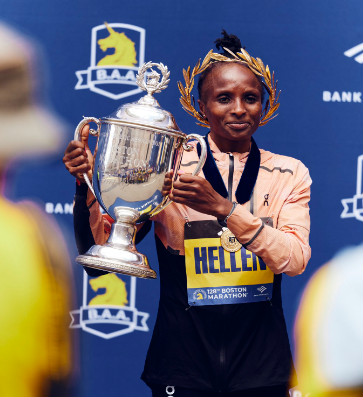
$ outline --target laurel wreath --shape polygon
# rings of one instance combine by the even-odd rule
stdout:
[[[271,75],[268,65],[265,66],[260,58],[253,58],[242,47],[240,52],[234,53],[228,49],[224,47],[234,58],[229,58],[221,54],[215,53],[211,49],[207,54],[203,61],[199,60],[191,72],[190,65],[187,70],[183,69],[183,75],[185,82],[185,88],[181,82],[178,82],[178,87],[181,94],[180,101],[184,110],[189,114],[198,120],[197,125],[204,127],[209,128],[209,122],[195,107],[195,100],[191,92],[194,86],[194,78],[199,74],[204,72],[211,63],[218,62],[239,62],[247,66],[254,74],[262,77],[264,86],[269,94],[269,98],[262,112],[259,126],[263,126],[278,115],[275,113],[279,107],[278,101],[281,91],[277,92],[277,80],[275,80],[274,71]]]
[[[170,73],[168,70],[167,66],[161,63],[154,63],[150,61],[150,62],[145,63],[139,68],[138,73],[136,77],[137,83],[140,88],[145,91],[152,94],[155,93],[160,93],[163,89],[167,88],[167,85],[170,81],[169,77]],[[144,76],[147,70],[153,68],[151,67],[156,66],[160,70],[162,74],[162,78],[160,82],[154,87],[150,87],[145,83]]]

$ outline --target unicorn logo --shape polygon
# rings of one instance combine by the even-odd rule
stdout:
[[[125,34],[124,32],[119,33],[114,30],[105,22],[105,25],[110,35],[107,38],[98,40],[98,45],[100,46],[101,50],[105,52],[109,48],[115,48],[115,53],[111,55],[107,55],[98,62],[97,66],[121,65],[126,66],[134,66],[138,63],[136,59],[135,43],[130,40]]]
[[[90,278],[84,271],[83,288],[83,303],[79,310],[75,310],[70,313],[72,320],[69,328],[81,328],[86,332],[93,334],[105,339],[108,339],[127,334],[137,330],[147,332],[149,329],[146,323],[149,316],[148,313],[138,311],[135,306],[136,296],[136,277],[122,276],[111,273],[95,278]]]
[[[202,289],[197,289],[199,290],[194,291],[193,295],[193,299],[194,301],[197,300],[203,300],[207,298],[206,292]]]
[[[101,288],[105,288],[106,292],[95,297],[89,302],[89,306],[96,305],[111,305],[124,306],[128,303],[127,296],[127,291],[125,286],[125,282],[115,275],[117,274],[109,273],[111,274],[104,275],[94,279],[89,280],[89,283],[93,291],[97,292]]]
[[[136,80],[136,76],[139,66],[144,63],[145,43],[145,29],[133,25],[118,23],[108,23],[106,22],[102,25],[97,26],[92,29],[91,42],[91,59],[90,66],[85,70],[75,71],[78,81],[75,87],[76,90],[86,89],[115,100],[119,99],[142,92],[138,86]]]

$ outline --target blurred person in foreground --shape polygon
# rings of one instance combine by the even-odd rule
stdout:
[[[34,62],[36,53],[33,45],[9,27],[0,22],[0,188],[0,257],[1,261],[0,304],[0,397],[13,397],[69,396],[69,382],[71,378],[72,348],[69,330],[69,318],[72,278],[66,247],[60,232],[54,221],[44,214],[35,204],[28,201],[14,203],[6,199],[2,193],[5,182],[5,171],[12,160],[19,158],[23,159],[56,152],[61,142],[60,122],[50,112],[34,103],[35,87]]]
[[[303,396],[318,397],[338,396],[343,397],[354,397],[363,396],[363,291],[362,287],[363,279],[363,245],[358,247],[346,249],[342,251],[327,264],[323,266],[313,275],[304,292],[300,305],[295,326],[296,352],[296,367],[299,377],[299,389]]]

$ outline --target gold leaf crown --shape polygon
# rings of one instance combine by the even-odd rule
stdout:
[[[194,80],[195,76],[205,71],[212,63],[219,62],[239,62],[247,66],[254,74],[263,78],[263,84],[269,94],[269,98],[261,115],[259,126],[263,126],[278,115],[273,113],[275,113],[279,107],[278,99],[281,91],[277,92],[277,81],[275,81],[274,72],[271,74],[268,65],[265,66],[260,58],[254,58],[249,55],[248,52],[241,48],[241,52],[234,53],[227,48],[223,49],[232,55],[232,59],[221,54],[215,53],[211,49],[207,54],[203,61],[199,60],[193,69],[192,73],[190,75],[190,65],[187,70],[183,69],[183,74],[185,82],[185,88],[180,81],[178,85],[181,96],[180,101],[184,110],[199,121],[197,124],[203,127],[209,128],[209,122],[202,114],[195,109],[195,103],[194,96],[190,95],[194,85]]]

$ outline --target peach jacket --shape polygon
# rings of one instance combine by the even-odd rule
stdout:
[[[260,169],[251,200],[243,205],[238,205],[227,221],[227,226],[247,249],[263,259],[266,264],[275,274],[284,273],[290,276],[301,274],[305,269],[311,255],[309,243],[310,220],[309,213],[310,186],[312,182],[308,170],[300,161],[293,158],[275,154],[260,149],[261,157]],[[187,221],[210,220],[216,220],[212,216],[200,213],[184,205],[173,203],[151,219],[155,221],[155,233],[169,251],[184,256],[184,226]],[[102,244],[107,240],[110,230],[110,224],[106,217],[102,215],[97,202],[92,205],[95,199],[89,190],[86,203],[90,206],[90,225],[96,244]],[[209,136],[209,144],[218,168],[227,187],[229,172],[229,154],[221,152]],[[234,159],[233,192],[235,192],[246,163],[248,153],[233,153]],[[184,153],[181,168],[184,172],[191,173],[199,159],[195,146],[193,151]],[[233,193],[233,201],[237,200]],[[203,172],[199,176],[204,177]]]

